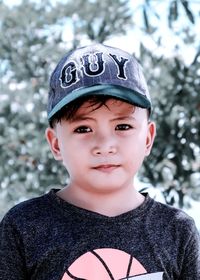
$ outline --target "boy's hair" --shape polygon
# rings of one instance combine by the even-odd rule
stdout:
[[[119,101],[121,99],[113,97],[102,95],[92,95],[94,96],[90,96],[82,97],[71,102],[71,103],[66,105],[61,109],[49,120],[49,124],[51,128],[54,128],[55,127],[57,123],[61,122],[61,120],[66,120],[68,121],[73,120],[74,116],[75,118],[76,113],[81,106],[86,102],[88,102],[88,108],[91,108],[91,111],[94,111],[99,108],[103,106],[105,106],[109,109],[106,103],[107,103],[107,101],[111,99],[115,101]],[[147,109],[147,120],[149,117],[149,112]],[[133,109],[133,113],[135,110],[135,106]],[[120,101],[124,102],[123,100]]]
[[[89,99],[99,103],[103,102],[105,105],[105,101],[110,98],[116,98],[136,106],[147,109],[150,115],[151,109],[151,101],[146,82],[141,69],[140,65],[134,57],[128,53],[119,49],[99,44],[93,45],[77,49],[68,53],[61,59],[51,76],[48,103],[48,119],[51,126],[54,126],[56,120],[61,120],[64,111],[65,118],[71,118],[83,102]],[[95,96],[100,96],[102,97],[95,101]]]
[[[55,127],[56,123],[62,122],[60,121],[63,120],[73,120],[74,117],[79,108],[86,102],[89,102],[89,107],[93,108],[92,109],[92,111],[97,109],[104,105],[106,106],[106,102],[112,97],[108,96],[98,96],[94,95],[92,96],[87,96],[81,97],[73,101],[69,104],[68,104],[63,107],[49,120],[49,124],[51,128]]]

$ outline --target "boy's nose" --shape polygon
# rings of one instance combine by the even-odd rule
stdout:
[[[115,154],[117,151],[116,147],[114,146],[98,145],[99,146],[95,146],[93,149],[93,154],[96,155],[100,155],[105,156],[111,154]]]
[[[115,154],[117,151],[116,143],[112,137],[100,137],[102,138],[98,138],[97,141],[94,146],[92,150],[93,154],[96,155],[101,155],[105,156],[111,154]]]

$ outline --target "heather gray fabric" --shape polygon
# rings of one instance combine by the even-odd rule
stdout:
[[[48,194],[22,203],[16,206],[9,211],[0,224],[0,280],[65,280],[69,279],[90,280],[117,280],[121,279],[132,280],[195,280],[200,279],[200,265],[199,236],[193,220],[183,212],[155,201],[147,195],[144,203],[136,209],[115,217],[109,217],[74,206],[58,198],[55,194],[56,190],[51,190]],[[97,268],[101,264],[107,277],[103,277]],[[116,271],[123,269],[124,275],[116,277]],[[99,275],[84,276],[93,270]],[[81,262],[84,267],[85,275],[81,275]],[[128,260],[127,266],[123,264],[126,258]],[[115,261],[114,268],[110,265]],[[95,263],[90,261],[95,259]]]

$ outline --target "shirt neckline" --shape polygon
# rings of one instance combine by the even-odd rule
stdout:
[[[55,194],[61,189],[51,189],[47,195],[47,197],[52,206],[56,208],[57,210],[61,211],[64,216],[78,216],[79,218],[90,219],[95,219],[107,221],[113,221],[115,222],[121,220],[125,220],[131,218],[142,218],[142,216],[146,215],[147,212],[150,208],[154,200],[150,197],[148,193],[142,193],[145,197],[144,201],[141,205],[136,208],[123,213],[116,216],[112,216],[112,217],[101,214],[97,212],[94,212],[90,210],[76,206],[64,200]]]

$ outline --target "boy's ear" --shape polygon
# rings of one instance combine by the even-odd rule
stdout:
[[[61,152],[60,151],[59,144],[55,129],[48,127],[45,132],[45,135],[48,143],[50,147],[51,151],[53,155],[56,160],[62,160]]]
[[[148,124],[148,131],[146,141],[146,156],[148,156],[150,154],[152,146],[153,146],[154,141],[156,133],[156,127],[155,123],[150,121]]]

